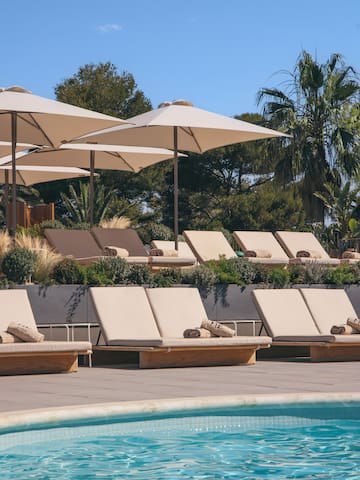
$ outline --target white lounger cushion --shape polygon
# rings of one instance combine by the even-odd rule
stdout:
[[[28,326],[37,329],[36,323],[34,317],[26,290],[24,289],[9,289],[7,290],[0,290],[0,331],[6,331],[9,323],[14,322],[20,323]]]
[[[266,327],[268,334],[274,339],[278,339],[277,337],[297,337],[301,336],[312,337],[320,334],[299,290],[297,289],[259,289],[252,292],[260,315]]]
[[[94,287],[90,288],[90,293],[98,320],[107,345],[130,345],[139,346],[143,345],[150,346],[161,344],[161,337],[145,292],[144,287]]]
[[[357,317],[357,315],[346,292],[342,289],[325,289],[305,288],[300,290],[302,295],[321,334],[330,334],[331,327],[338,324],[346,324],[348,317]],[[350,338],[354,338],[353,334]],[[340,336],[343,338],[346,336]]]
[[[197,288],[181,287],[174,287],[172,288],[155,288],[146,290],[160,333],[163,338],[183,338],[183,333],[185,329],[192,328],[196,328],[200,327],[202,320],[207,319],[207,315],[204,306]]]
[[[260,262],[266,261],[266,263],[289,263],[289,258],[271,232],[251,231],[234,231],[233,235],[237,243],[242,250],[242,251],[259,250],[268,250],[271,254],[271,258],[252,257],[248,259],[251,261],[256,262],[262,261]]]
[[[0,344],[0,355],[6,353],[30,353],[53,352],[86,352],[92,350],[92,344],[89,342],[83,342],[75,341],[77,342],[57,341],[45,341],[40,343],[26,342],[22,343],[4,344]]]
[[[218,231],[203,231],[187,230],[182,233],[189,244],[195,255],[200,262],[205,262],[211,260],[219,260],[220,257],[225,257],[226,259],[235,258],[236,254],[226,239],[223,233]]]

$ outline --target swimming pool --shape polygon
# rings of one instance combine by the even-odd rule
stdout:
[[[360,397],[327,397],[295,396],[286,402],[275,398],[239,399],[173,401],[151,402],[140,402],[123,407],[109,406],[87,407],[74,420],[75,412],[70,410],[60,418],[56,411],[49,412],[47,416],[39,414],[36,421],[22,421],[17,415],[0,432],[0,463],[1,479],[98,479],[224,479],[281,479],[286,478],[317,479],[360,479]]]

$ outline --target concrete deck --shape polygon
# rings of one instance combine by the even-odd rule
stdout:
[[[312,363],[298,359],[295,360],[258,360],[254,366],[241,366],[140,370],[134,366],[95,367],[91,369],[82,366],[76,374],[55,374],[0,377],[0,412],[6,412],[39,408],[92,404],[96,403],[207,396],[256,394],[307,393],[349,393],[360,392],[359,371],[359,362]]]

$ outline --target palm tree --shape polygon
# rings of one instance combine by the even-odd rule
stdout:
[[[315,192],[314,195],[321,200],[327,211],[331,219],[338,227],[339,234],[341,239],[346,239],[349,233],[349,222],[352,217],[358,213],[359,207],[359,200],[360,186],[352,188],[350,180],[345,183],[343,187],[327,183],[324,184],[325,193]]]
[[[76,191],[73,185],[70,185],[69,190],[69,196],[62,192],[61,193],[61,197],[66,211],[66,215],[72,224],[84,224],[88,222],[90,209],[89,198],[89,185],[85,183],[79,183],[79,191]],[[115,190],[110,190],[106,191],[104,185],[98,185],[94,192],[94,222],[99,223],[104,219],[111,204],[115,197]]]
[[[357,99],[359,90],[356,74],[353,68],[345,65],[341,55],[333,54],[325,64],[318,63],[308,52],[302,51],[293,72],[286,72],[290,79],[285,90],[265,88],[258,93],[258,103],[263,102],[263,112],[274,128],[281,128],[294,136],[292,141],[286,140],[275,169],[275,177],[286,185],[294,181],[300,185],[304,206],[308,219],[312,221],[323,221],[323,206],[319,199],[312,194],[316,191],[324,192],[323,184],[337,179],[339,185],[341,175],[351,176],[359,166],[359,155],[356,147],[359,137],[359,130],[353,122],[349,121],[351,110]]]

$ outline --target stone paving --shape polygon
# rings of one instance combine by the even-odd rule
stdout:
[[[226,395],[263,394],[339,392],[348,393],[360,392],[359,362],[311,363],[305,360],[258,360],[254,366],[238,366],[141,370],[131,365],[87,368],[82,366],[76,374],[52,374],[0,377],[0,411],[5,412],[37,408],[58,407],[99,403],[159,399]]]

